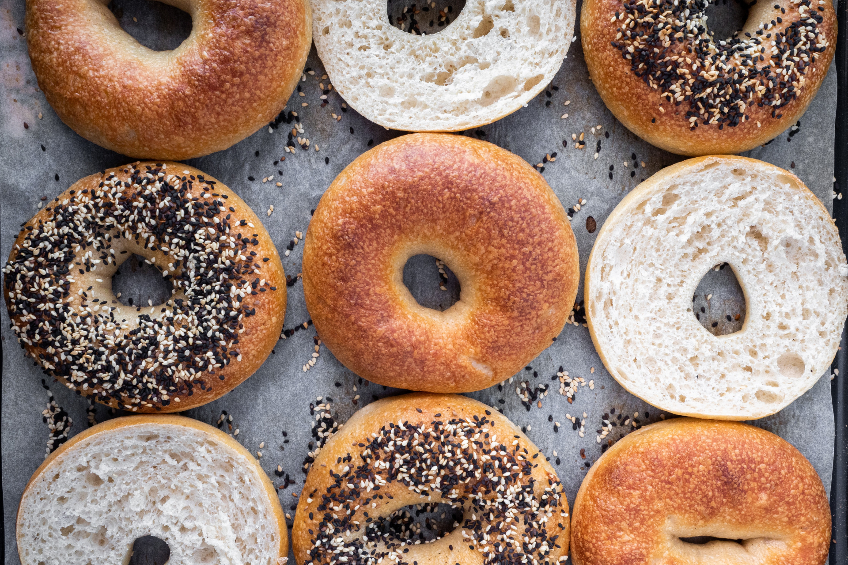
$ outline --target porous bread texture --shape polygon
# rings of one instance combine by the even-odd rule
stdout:
[[[313,37],[320,57],[334,86],[348,104],[370,120],[388,128],[410,131],[458,131],[489,123],[517,110],[527,103],[549,83],[561,65],[571,43],[575,17],[575,0],[468,0],[456,20],[440,32],[430,35],[413,35],[393,27],[388,18],[386,0],[313,0]]]
[[[593,338],[608,370],[627,390],[655,406],[677,414],[736,420],[758,418],[777,412],[809,389],[828,368],[838,347],[848,302],[848,269],[836,227],[823,206],[794,174],[759,161],[737,157],[707,157],[685,161],[658,173],[629,194],[610,215],[596,241],[586,272],[587,315]],[[701,326],[692,310],[692,298],[699,281],[710,268],[725,262],[731,266],[745,294],[747,312],[740,332],[715,337]]]
[[[273,510],[255,463],[208,432],[180,425],[143,424],[123,427],[87,438],[61,454],[34,479],[24,496],[18,518],[18,547],[22,565],[122,565],[127,563],[133,542],[141,536],[152,535],[167,542],[172,552],[168,564],[277,565],[281,541]]]

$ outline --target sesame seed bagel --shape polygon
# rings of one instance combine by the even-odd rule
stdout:
[[[274,244],[255,214],[238,196],[221,183],[195,169],[179,163],[135,163],[80,179],[22,227],[5,268],[4,292],[13,330],[24,349],[45,371],[70,388],[112,407],[141,412],[186,410],[214,400],[240,384],[260,366],[280,337],[286,304],[286,286],[282,266]],[[173,288],[172,296],[162,305],[137,307],[121,304],[111,290],[111,276],[134,253],[156,266]]]
[[[681,415],[733,420],[760,418],[780,411],[812,387],[828,370],[838,349],[848,310],[848,268],[837,228],[825,207],[794,174],[767,163],[736,156],[690,158],[660,171],[631,191],[608,216],[596,239],[587,265],[584,291],[587,321],[593,342],[610,374],[628,391],[657,407]],[[700,280],[713,268],[726,263],[731,267],[744,293],[746,313],[740,331],[716,336],[700,324],[692,302]]]
[[[517,427],[496,410],[471,399],[452,395],[412,394],[376,401],[355,413],[343,427],[327,441],[311,467],[299,500],[292,535],[295,558],[302,565],[334,565],[346,563],[395,563],[399,565],[484,564],[516,565],[520,564],[551,565],[567,560],[569,533],[568,505],[562,486],[547,459]],[[436,540],[409,539],[389,533],[382,525],[405,506],[442,503],[461,509],[463,515],[451,532]]]
[[[387,128],[423,132],[460,131],[490,123],[518,110],[527,104],[549,84],[560,67],[572,42],[576,7],[576,0],[468,0],[454,21],[436,33],[427,34],[397,29],[388,18],[386,0],[312,0],[314,16],[313,33],[317,51],[334,86],[349,105],[367,118]]]
[[[212,563],[223,565],[281,565],[286,562],[288,539],[284,516],[276,491],[256,459],[239,443],[220,430],[188,418],[176,416],[131,416],[103,422],[75,436],[46,459],[27,484],[18,510],[16,534],[21,565],[58,564],[73,565],[139,563],[154,563],[138,557],[130,561],[135,539],[152,535],[167,543],[171,555],[167,562],[188,565]]]
[[[662,149],[684,155],[741,153],[766,142],[796,123],[816,94],[827,73],[835,51],[837,29],[836,16],[830,0],[772,0],[752,3],[744,29],[725,41],[715,37],[706,25],[705,12],[710,0],[584,0],[581,15],[581,34],[586,62],[593,82],[609,110],[632,132]]]
[[[113,151],[136,158],[182,160],[226,149],[274,119],[282,110],[300,78],[311,44],[311,15],[308,0],[279,0],[271,3],[260,0],[162,0],[190,14],[193,24],[191,35],[173,51],[152,51],[124,31],[103,0],[26,0],[26,28],[30,58],[41,90],[60,118],[82,137]]]
[[[772,433],[744,424],[678,418],[644,427],[620,440],[594,464],[581,485],[574,503],[571,535],[572,559],[575,565],[605,565],[615,563],[634,565],[682,565],[729,564],[781,565],[788,564],[821,565],[827,560],[831,529],[830,509],[824,487],[814,468],[792,445]]]
[[[447,134],[414,134],[391,140],[360,156],[336,178],[319,203],[306,234],[303,261],[303,282],[307,308],[323,342],[343,364],[363,378],[383,385],[429,392],[463,392],[484,389],[515,374],[549,345],[561,331],[574,304],[579,276],[578,252],[565,210],[542,176],[520,158],[489,143]],[[426,253],[442,260],[456,275],[462,287],[459,301],[442,313],[419,305],[402,281],[403,268],[410,256]]]

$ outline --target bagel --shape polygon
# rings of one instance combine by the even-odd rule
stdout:
[[[285,277],[276,248],[258,218],[241,199],[220,182],[189,166],[173,163],[136,163],[89,176],[77,182],[23,226],[4,269],[4,292],[12,328],[23,348],[46,372],[70,388],[110,407],[142,412],[186,410],[214,400],[244,381],[262,364],[280,337],[286,302]],[[111,278],[122,262],[135,253],[158,267],[173,286],[173,294],[164,305],[137,307],[120,304],[111,289]]]
[[[387,128],[410,131],[460,131],[493,122],[523,107],[549,84],[560,67],[571,44],[575,18],[575,0],[468,0],[455,20],[444,29],[431,35],[414,35],[395,28],[389,20],[385,0],[312,0],[314,37],[317,50],[333,85],[349,105],[370,120]]]
[[[767,142],[797,122],[821,86],[835,53],[837,30],[836,16],[830,0],[777,0],[751,3],[748,18],[742,30],[727,40],[717,39],[707,27],[706,9],[710,0],[584,0],[580,24],[583,49],[590,76],[603,101],[618,120],[639,137],[669,152],[690,156],[745,152]]]
[[[579,276],[578,252],[565,210],[541,175],[520,158],[489,143],[446,134],[414,134],[388,141],[359,157],[337,177],[321,199],[307,230],[303,255],[303,284],[307,307],[321,340],[341,363],[363,378],[383,385],[429,392],[463,392],[484,389],[515,374],[549,345],[561,331],[574,304]],[[419,253],[439,257],[455,273],[462,287],[459,301],[442,313],[418,304],[401,280],[406,260]]]
[[[282,110],[300,78],[311,44],[311,16],[308,0],[280,0],[270,4],[261,0],[162,0],[192,15],[192,34],[173,51],[154,51],[143,46],[123,30],[103,0],[26,0],[26,33],[31,62],[41,90],[62,121],[83,137],[103,147],[136,158],[182,160],[226,149],[274,119]]]
[[[302,565],[391,562],[424,565],[484,563],[553,565],[567,560],[569,536],[568,502],[555,472],[546,459],[522,432],[500,413],[477,401],[453,395],[410,394],[374,402],[354,414],[341,430],[327,441],[310,469],[298,503],[292,535],[295,558]],[[463,517],[452,532],[430,543],[411,542],[382,532],[379,523],[407,505],[444,503],[463,510]]]
[[[627,390],[658,408],[683,415],[736,420],[759,418],[779,411],[810,388],[827,370],[837,350],[848,309],[848,269],[837,229],[824,206],[795,175],[767,163],[740,157],[705,157],[684,161],[659,172],[633,190],[608,217],[596,239],[586,270],[585,289],[586,315],[593,342],[610,374]],[[728,262],[744,291],[747,311],[741,331],[716,337],[700,325],[692,311],[692,297],[701,278],[712,266]]]
[[[189,565],[215,563],[222,565],[283,565],[288,553],[288,537],[283,513],[276,491],[267,476],[248,451],[228,435],[208,425],[180,416],[131,416],[104,422],[77,435],[48,457],[27,483],[18,511],[16,534],[21,565],[86,565],[93,563],[107,565],[128,563],[135,539],[152,535],[166,542],[171,553],[168,562]]]
[[[831,530],[830,508],[825,490],[814,468],[793,446],[772,433],[744,424],[678,418],[644,427],[620,440],[592,466],[582,483],[574,502],[571,537],[573,565],[603,565],[623,562],[630,565],[783,564],[823,565],[827,559]]]

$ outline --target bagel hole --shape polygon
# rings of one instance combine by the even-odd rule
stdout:
[[[387,0],[387,14],[390,22],[396,29],[415,35],[431,35],[440,31],[456,20],[465,5],[465,0],[435,0],[435,2],[403,0]]]
[[[170,549],[167,542],[157,537],[150,535],[137,538],[133,543],[130,556],[128,561],[128,565],[165,565],[168,561],[170,557]]]
[[[421,254],[410,258],[405,265],[403,271],[403,283],[409,290],[416,302],[423,307],[439,311],[445,311],[459,301],[461,289],[458,279],[448,267],[438,259],[432,256]]]
[[[149,0],[112,0],[107,6],[117,19],[122,29],[144,46],[155,51],[168,51],[176,49],[188,38],[192,30],[192,20],[189,14],[176,7],[160,2]]]
[[[728,40],[738,35],[745,25],[749,14],[749,5],[743,1],[737,0],[717,0],[708,5],[705,11],[707,18],[707,27],[715,40]]]
[[[695,536],[693,537],[681,537],[679,538],[681,542],[697,545],[704,545],[711,542],[717,541],[724,542],[728,542],[735,543],[741,545],[746,540],[742,539],[736,539],[722,538],[710,536]]]
[[[425,503],[406,506],[385,517],[379,518],[367,526],[369,539],[375,535],[389,540],[416,543],[425,543],[437,540],[444,537],[460,526],[463,519],[463,512],[461,508],[445,503]]]
[[[112,278],[112,290],[117,300],[125,306],[138,307],[144,307],[157,306],[165,303],[173,293],[173,285],[163,277],[162,272],[152,264],[148,263],[143,257],[133,254],[119,266]]]
[[[730,335],[738,332],[742,329],[745,320],[747,307],[744,294],[733,270],[726,262],[713,267],[703,276],[696,289],[692,301],[692,311],[699,323],[709,332],[715,336]]]

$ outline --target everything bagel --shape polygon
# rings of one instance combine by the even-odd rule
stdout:
[[[230,436],[213,427],[183,416],[129,416],[104,422],[79,433],[48,457],[26,484],[18,511],[15,536],[22,565],[76,565],[166,562],[133,555],[134,540],[154,535],[167,545],[171,554],[167,563],[186,565],[216,564],[221,565],[284,565],[289,545],[285,519],[276,491],[254,456]]]
[[[374,402],[353,415],[340,431],[328,440],[310,469],[299,500],[292,535],[295,557],[301,565],[396,562],[400,565],[428,565],[481,563],[554,565],[568,558],[568,502],[553,468],[523,433],[499,412],[471,399],[450,395],[410,394]],[[411,543],[382,533],[379,522],[405,506],[425,503],[447,503],[463,511],[461,523],[445,537],[428,543]]]
[[[262,364],[279,338],[286,305],[285,277],[275,246],[255,214],[240,198],[218,181],[193,168],[177,163],[137,163],[82,178],[28,222],[17,238],[4,271],[4,294],[14,333],[25,350],[46,371],[68,387],[112,407],[135,411],[182,411],[214,400],[244,381]],[[111,290],[111,276],[134,253],[155,264],[173,286],[174,293],[164,304],[152,306],[123,306]]]
[[[698,155],[740,153],[765,143],[796,123],[814,97],[828,71],[836,46],[836,16],[830,0],[777,0],[752,2],[747,21],[741,32],[726,40],[715,37],[707,27],[705,12],[710,0],[585,0],[581,14],[581,34],[585,57],[592,80],[608,108],[629,130],[662,149],[684,155]]]

